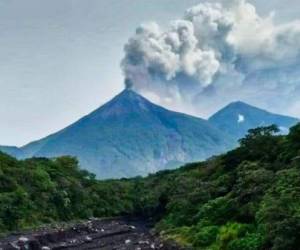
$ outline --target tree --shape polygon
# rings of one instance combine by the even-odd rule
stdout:
[[[241,146],[241,148],[245,148],[247,152],[246,153],[246,160],[258,161],[273,162],[277,157],[279,153],[280,147],[281,137],[277,135],[279,131],[278,127],[275,125],[264,127],[259,127],[254,129],[250,129],[247,135],[239,141]]]

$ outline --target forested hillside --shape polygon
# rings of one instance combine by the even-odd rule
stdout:
[[[287,136],[275,135],[278,131],[275,126],[265,127],[250,130],[247,136],[240,141],[240,147],[225,154],[201,163],[195,163],[173,171],[165,171],[143,178],[102,181],[96,180],[93,175],[79,169],[77,161],[69,156],[50,160],[42,158],[19,161],[4,154],[0,154],[0,226],[2,233],[56,221],[67,221],[94,216],[99,217],[131,214],[142,215],[156,219],[156,228],[163,237],[172,238],[184,245],[192,246],[196,249],[226,249],[231,250],[246,249],[299,249],[300,243],[300,125],[293,127]]]

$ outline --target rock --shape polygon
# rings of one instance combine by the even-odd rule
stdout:
[[[22,236],[19,238],[19,242],[25,243],[29,241],[30,240],[26,237]]]
[[[21,248],[15,243],[17,242],[11,242],[10,244],[9,242],[9,247],[8,248],[12,250],[16,250]]]
[[[35,250],[40,250],[42,249],[41,246],[40,242],[38,240],[34,239],[32,240],[30,240],[27,245],[28,245],[28,248],[26,249]]]
[[[85,242],[91,242],[92,240],[93,239],[89,236],[86,236],[84,239]]]
[[[138,244],[143,245],[148,245],[151,243],[147,240],[144,241],[142,240],[138,242]]]
[[[125,244],[127,244],[127,245],[131,243],[131,241],[132,240],[129,239],[125,240]]]
[[[77,239],[72,239],[68,242],[72,244],[73,244],[77,243]]]

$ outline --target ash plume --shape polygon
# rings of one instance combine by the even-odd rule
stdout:
[[[300,19],[287,23],[275,24],[274,19],[275,13],[271,13],[267,16],[259,16],[254,6],[244,0],[232,0],[225,3],[202,3],[185,11],[182,19],[171,21],[168,28],[164,29],[154,22],[140,25],[124,47],[125,55],[121,63],[122,69],[124,73],[126,86],[151,97],[161,104],[172,108],[177,107],[185,112],[200,114],[206,114],[232,99],[242,99],[250,101],[255,98],[253,93],[260,89],[260,94],[256,97],[261,98],[261,106],[271,105],[270,99],[274,98],[274,92],[278,91],[285,92],[280,97],[286,99],[288,103],[295,101],[293,97],[295,89],[300,93],[300,74],[298,73],[300,66]],[[272,80],[270,84],[270,72],[277,74],[278,78]],[[288,83],[292,81],[292,87],[287,88]],[[291,75],[291,69],[295,69]]]

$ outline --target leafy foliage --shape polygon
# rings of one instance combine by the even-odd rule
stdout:
[[[38,158],[22,161],[18,161],[4,154],[0,154],[0,229],[4,232],[56,221],[65,221],[93,216],[99,217],[131,214],[152,217],[157,220],[156,229],[164,237],[172,238],[183,244],[192,246],[196,249],[253,250],[257,249],[292,250],[299,249],[300,241],[300,124],[291,129],[290,134],[286,136],[278,135],[276,126],[262,127],[249,131],[248,135],[240,141],[240,147],[225,154],[200,163],[193,163],[176,170],[163,171],[144,178],[139,177],[131,179],[97,181],[94,175],[79,169],[76,159],[68,157],[53,159]]]

